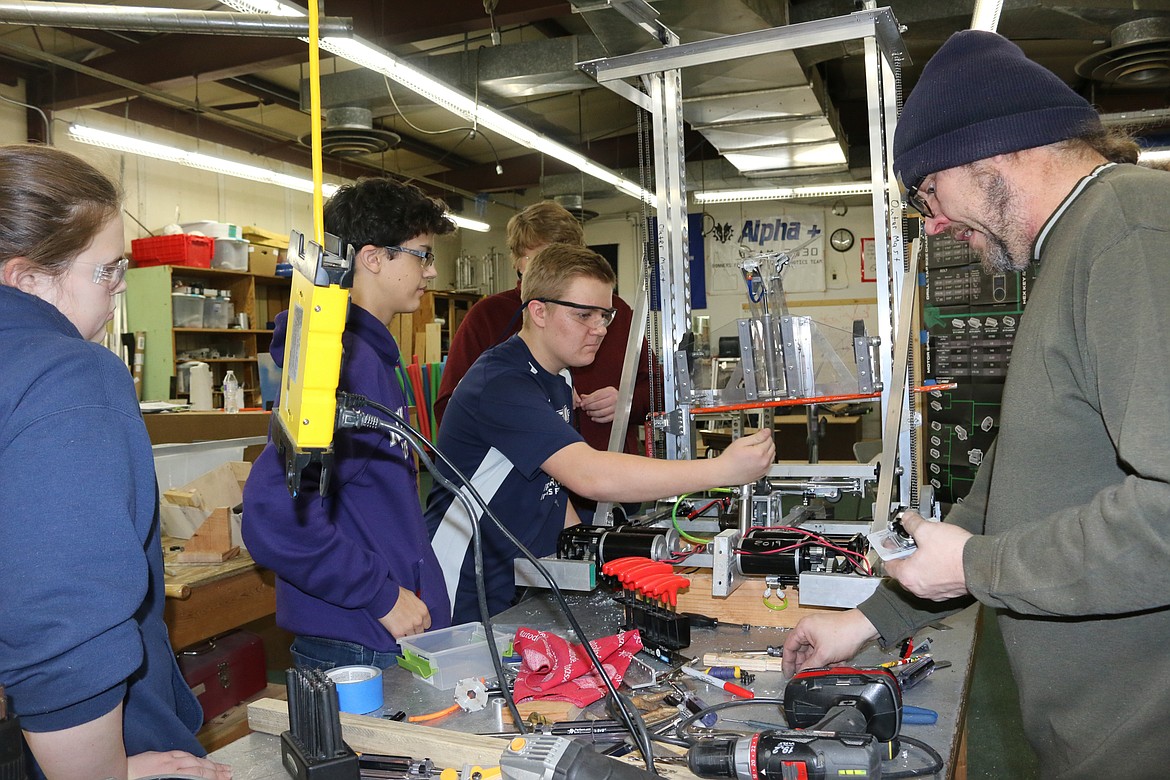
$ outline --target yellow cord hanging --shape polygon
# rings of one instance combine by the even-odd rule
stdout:
[[[319,49],[319,3],[315,0],[310,0],[308,4],[309,18],[309,64],[311,141],[312,145],[313,213],[315,242],[320,246],[324,246],[323,205],[322,185],[323,181],[320,74]]]

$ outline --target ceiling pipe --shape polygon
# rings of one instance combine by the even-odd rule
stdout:
[[[19,25],[161,33],[219,34],[236,36],[297,38],[309,36],[308,17],[191,10],[51,2],[14,2],[10,0],[0,0],[0,23]],[[320,36],[351,38],[353,34],[353,19],[348,17],[322,17],[319,26]]]

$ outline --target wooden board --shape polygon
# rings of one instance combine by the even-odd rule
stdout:
[[[455,730],[390,721],[366,716],[340,713],[344,741],[355,751],[405,755],[415,758],[431,758],[437,766],[451,767],[466,764],[495,767],[499,765],[501,755],[508,744],[508,740],[459,732]],[[248,705],[248,719],[250,728],[255,731],[275,735],[288,729],[287,702],[270,699],[263,699]],[[680,780],[698,780],[684,766],[658,766],[660,776]]]
[[[770,610],[763,601],[764,581],[758,578],[748,578],[731,596],[724,598],[711,597],[711,575],[708,570],[680,571],[691,580],[691,586],[687,590],[678,592],[678,612],[690,612],[717,617],[721,623],[760,626],[791,628],[803,617],[809,614],[840,611],[821,607],[801,607],[796,589],[790,587],[784,591],[788,605],[783,611]],[[769,603],[778,603],[774,596]]]
[[[723,666],[738,667],[749,672],[783,672],[782,658],[766,655],[750,655],[740,652],[729,651],[717,653],[705,653],[702,657],[702,663],[706,666]]]
[[[495,766],[507,744],[507,740],[464,733],[457,731],[397,722],[366,716],[340,713],[344,741],[354,750],[411,756],[418,759],[429,757],[445,766],[454,766],[466,763]],[[248,706],[248,720],[251,730],[277,735],[288,729],[287,702],[271,699],[262,699]]]

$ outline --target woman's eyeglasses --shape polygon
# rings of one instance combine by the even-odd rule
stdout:
[[[102,264],[88,263],[84,261],[76,261],[84,265],[92,265],[94,269],[92,279],[93,283],[101,285],[114,292],[124,279],[129,262],[128,258],[122,258],[112,263]]]

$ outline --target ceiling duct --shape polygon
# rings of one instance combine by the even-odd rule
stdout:
[[[357,107],[340,107],[327,109],[325,125],[322,129],[322,153],[336,156],[347,157],[381,153],[397,146],[401,141],[401,136],[391,131],[373,127],[373,119],[371,110]],[[310,147],[312,142],[311,134],[300,137],[300,143]]]
[[[598,212],[584,207],[584,196],[572,194],[562,194],[553,196],[553,200],[564,208],[574,216],[579,222],[584,223],[590,221],[598,216]]]
[[[1119,25],[1113,30],[1110,39],[1110,46],[1078,62],[1076,66],[1076,74],[1097,82],[1127,88],[1159,88],[1170,85],[1170,18],[1156,17],[1135,20]]]

